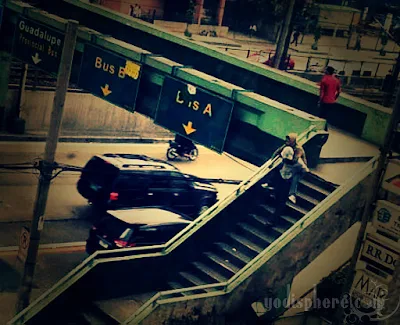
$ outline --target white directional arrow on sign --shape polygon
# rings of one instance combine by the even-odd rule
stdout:
[[[37,64],[42,61],[39,57],[39,55],[37,52],[34,57],[33,55],[32,57],[32,61],[33,59],[34,64]]]

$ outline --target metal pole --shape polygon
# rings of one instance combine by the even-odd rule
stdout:
[[[355,12],[353,12],[352,17],[351,24],[350,22],[349,29],[349,33],[347,42],[346,47],[348,50],[349,48],[353,32],[353,25],[355,14]]]
[[[17,119],[20,117],[20,113],[24,95],[26,82],[28,70],[28,64],[22,64],[21,76],[20,80],[19,89],[16,107],[15,116]]]
[[[377,65],[377,67],[375,73],[374,78],[376,78],[379,70],[380,64],[379,62]]]
[[[393,94],[395,90],[397,82],[400,72],[400,51],[397,58],[395,66],[394,66],[388,87],[387,92],[384,97],[383,106],[389,107],[392,101]]]
[[[355,269],[359,254],[361,249],[367,226],[374,209],[380,187],[381,187],[383,179],[388,163],[388,156],[390,155],[395,133],[397,129],[397,125],[400,119],[400,87],[397,93],[395,106],[391,115],[385,137],[384,143],[381,152],[376,172],[374,176],[373,187],[368,196],[366,202],[361,220],[361,225],[351,260],[348,273],[345,284],[343,288],[343,293],[349,293],[353,283],[355,275]],[[343,325],[344,311],[341,306],[338,311],[335,324],[339,325]]]
[[[282,30],[282,32],[277,46],[276,51],[274,63],[273,63],[275,68],[279,68],[282,58],[283,54],[285,51],[286,40],[288,35],[289,30],[292,18],[294,6],[295,4],[295,0],[290,0],[290,2],[286,17],[284,23]]]
[[[308,72],[310,68],[310,65],[311,57],[308,57],[308,60],[307,60],[305,72]]]
[[[65,100],[69,82],[79,22],[75,21],[69,20],[67,25],[65,38],[57,81],[57,85],[52,110],[50,126],[47,138],[44,159],[41,163],[40,175],[32,221],[30,231],[30,240],[20,288],[19,289],[16,310],[17,314],[29,305],[32,288],[41,232],[43,228],[44,217],[49,190],[52,174],[54,167],[54,159],[58,141]]]
[[[377,49],[380,38],[380,34],[379,33],[377,40],[374,50],[376,51]]]

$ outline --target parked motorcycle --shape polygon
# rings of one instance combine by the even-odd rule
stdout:
[[[198,150],[194,143],[192,147],[184,147],[178,143],[174,141],[170,140],[169,143],[170,145],[167,151],[166,155],[168,160],[175,160],[177,157],[189,159],[191,161],[193,161],[197,159],[198,155]]]

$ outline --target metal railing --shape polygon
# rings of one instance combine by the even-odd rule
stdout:
[[[337,59],[329,57],[310,55],[292,54],[288,55],[289,59],[294,59],[295,63],[295,67],[292,71],[301,72],[312,72],[323,73],[326,66],[331,65],[337,70],[339,75],[344,76],[357,76],[373,78],[382,77],[386,76],[386,75],[390,69],[394,69],[395,65],[395,59],[390,63],[365,60],[357,60]],[[248,59],[255,58],[255,62],[263,63],[274,56],[276,50],[271,50],[267,51],[263,50],[241,49],[227,47],[222,48],[227,52],[240,57],[244,57]],[[304,68],[300,69],[296,63],[296,58],[302,60],[307,60]],[[357,65],[357,69],[353,68],[351,73],[346,73],[346,67],[351,65]],[[371,65],[374,67],[369,67],[369,70],[364,69],[366,65]]]

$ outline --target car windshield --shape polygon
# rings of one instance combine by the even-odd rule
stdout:
[[[82,175],[88,178],[93,182],[101,186],[110,186],[114,180],[117,176],[119,171],[115,166],[109,163],[98,157],[93,157],[87,164],[84,168]]]

